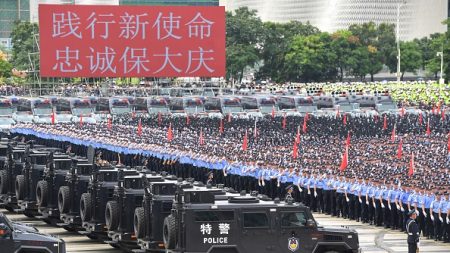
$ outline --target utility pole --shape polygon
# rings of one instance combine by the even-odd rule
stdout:
[[[443,64],[444,66],[443,61],[444,63],[443,58],[444,54],[443,51],[441,52],[437,52],[437,57],[439,57],[440,55],[441,59],[440,74],[439,84],[444,84],[443,73]]]
[[[396,30],[397,54],[397,83],[400,83],[401,75],[401,59],[400,40],[400,9],[405,3],[406,5],[406,1],[402,1],[401,3],[398,3],[397,8],[397,17]]]

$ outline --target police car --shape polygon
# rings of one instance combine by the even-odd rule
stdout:
[[[360,252],[357,231],[349,229],[328,229],[318,226],[309,208],[300,204],[280,202],[249,195],[234,196],[221,200],[216,200],[213,193],[197,187],[185,189],[178,189],[171,213],[164,221],[163,232],[164,244],[167,252],[207,252],[211,253],[228,252],[238,253],[257,252],[311,252],[315,253]]]
[[[16,252],[20,253],[27,252],[38,252],[61,253],[65,253],[65,242],[62,240],[52,236],[39,233],[35,228],[26,226],[25,225],[12,223],[3,213],[0,213],[0,244],[3,252]]]

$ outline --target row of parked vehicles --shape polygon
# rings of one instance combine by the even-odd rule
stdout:
[[[93,123],[106,121],[108,117],[113,117],[117,115],[134,113],[146,115],[163,114],[170,114],[174,116],[183,116],[195,114],[200,116],[219,117],[230,115],[234,117],[262,117],[268,114],[295,116],[303,116],[308,113],[320,116],[333,116],[338,112],[352,114],[356,116],[366,115],[371,116],[384,113],[398,113],[397,105],[388,94],[371,95],[338,93],[340,94],[322,95],[324,94],[298,95],[245,94],[218,96],[154,97],[62,97],[50,96],[34,98],[26,97],[6,97],[0,98],[0,128],[7,128],[16,123],[44,123],[48,124],[53,121],[61,123],[74,122],[80,122]]]
[[[319,226],[308,208],[291,200],[282,203],[277,199],[273,200],[256,192],[250,194],[219,186],[205,185],[192,179],[181,179],[163,172],[157,173],[150,168],[141,166],[130,168],[113,162],[109,163],[99,159],[94,159],[93,150],[89,149],[87,157],[63,153],[59,149],[37,145],[32,142],[24,143],[3,139],[0,143],[0,201],[2,206],[10,211],[41,219],[50,224],[85,235],[90,238],[130,252],[193,252],[230,253],[265,252],[269,249],[274,252],[354,253],[359,252],[358,234],[353,230],[344,228],[327,229]],[[65,246],[63,240],[39,234],[34,228],[21,224],[14,224],[2,218],[8,219],[0,214],[0,244],[10,252],[26,252],[41,253],[45,252],[58,253],[65,253]],[[37,244],[42,248],[35,248]]]

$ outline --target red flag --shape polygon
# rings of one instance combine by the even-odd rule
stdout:
[[[111,130],[112,128],[112,119],[110,118],[108,118],[108,129]]]
[[[432,113],[434,116],[435,112],[435,106],[433,106],[432,109]]]
[[[347,125],[347,114],[344,114],[343,122],[344,126]]]
[[[189,127],[190,123],[190,119],[189,115],[186,115],[186,123]]]
[[[205,143],[203,135],[203,133],[202,129],[200,130],[199,143],[200,145],[204,145]]]
[[[441,118],[443,122],[445,119],[445,110],[441,110]]]
[[[428,136],[430,136],[431,135],[430,122],[428,117],[427,125],[426,134]]]
[[[397,154],[397,158],[400,159],[402,158],[403,145],[403,141],[401,138],[398,146]]]
[[[419,120],[418,118],[419,124],[419,126],[422,126],[423,120],[423,116],[421,112],[419,115]]]
[[[306,133],[307,131],[307,113],[306,115],[303,122],[303,128],[302,126],[303,133]]]
[[[108,122],[107,127],[110,131],[112,128],[112,119],[110,118],[108,118]]]
[[[52,111],[51,118],[51,124],[55,124],[55,113],[56,112]]]
[[[232,118],[231,113],[228,113],[228,123],[231,123]]]
[[[298,127],[297,130],[297,132],[295,140],[297,144],[300,144],[300,127]]]
[[[132,118],[133,120],[136,116],[136,113],[133,109],[132,114]]]
[[[83,116],[84,115],[80,114],[80,123],[79,121],[80,127],[83,127]]]
[[[450,152],[450,132],[448,135],[448,141],[447,146],[449,154]]]
[[[271,114],[273,120],[275,117],[275,107],[273,106]]]
[[[245,135],[243,140],[242,149],[244,151],[246,151],[248,147],[248,133],[246,129]]]
[[[340,118],[340,111],[338,106],[336,113],[336,117],[339,118]]]
[[[284,114],[283,117],[282,124],[282,128],[285,129],[286,129],[286,122],[287,118],[286,120],[286,114]]]
[[[309,119],[309,113],[307,111],[305,115],[306,121],[310,120]]]
[[[297,159],[298,157],[298,148],[296,140],[294,140],[293,149],[292,157],[293,159]]]
[[[139,119],[138,123],[137,132],[138,136],[141,136],[142,134],[142,126],[141,119]]]
[[[345,170],[347,168],[348,164],[348,146],[346,146],[345,149],[345,151],[342,157],[342,161],[340,166],[340,170],[341,172]]]
[[[383,123],[383,130],[387,130],[387,117],[385,113]]]
[[[223,119],[220,119],[219,132],[221,134],[223,134],[224,130]]]
[[[162,122],[162,116],[161,112],[158,112],[158,125],[161,126]]]
[[[392,131],[391,137],[391,141],[395,141],[396,135],[396,125],[394,125],[394,127]]]
[[[173,134],[171,124],[170,122],[169,127],[167,133],[167,138],[170,143],[173,139]]]
[[[404,117],[405,113],[405,109],[402,105],[401,112],[401,117]]]
[[[346,146],[349,147],[350,145],[351,140],[350,133],[349,131],[347,137],[346,142]]]
[[[414,154],[412,154],[411,157],[409,168],[408,172],[408,176],[411,177],[414,173]]]

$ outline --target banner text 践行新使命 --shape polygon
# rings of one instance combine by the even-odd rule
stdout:
[[[41,76],[48,77],[221,77],[225,76],[225,12],[224,7],[211,6],[204,7],[194,6],[109,6],[59,5],[44,5],[39,5],[40,39],[40,70]]]

